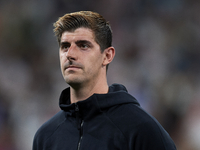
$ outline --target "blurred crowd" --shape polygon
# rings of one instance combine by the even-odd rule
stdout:
[[[39,127],[59,110],[58,104],[60,92],[68,86],[64,81],[60,71],[58,51],[58,45],[53,32],[53,23],[60,17],[66,13],[83,10],[89,10],[97,12],[101,14],[110,22],[113,32],[113,45],[116,50],[116,57],[109,67],[108,74],[108,80],[109,84],[116,83],[120,83],[126,86],[128,90],[140,103],[143,108],[157,119],[169,133],[175,142],[178,149],[185,150],[200,150],[200,37],[200,0],[194,0],[95,0],[79,0],[75,1],[71,0],[1,0],[0,3],[0,150],[26,150],[31,149],[33,137],[36,131]]]

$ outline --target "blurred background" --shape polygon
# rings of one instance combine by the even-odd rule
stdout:
[[[17,0],[0,0],[0,150],[26,150],[31,149],[34,135],[36,131],[42,124],[59,111],[58,100],[61,91],[68,86],[63,79],[60,70],[58,52],[58,45],[55,37],[53,33],[53,23],[60,17],[66,13],[83,10],[91,10],[99,13],[109,20],[113,30],[113,45],[116,50],[116,56],[114,60],[111,64],[108,71],[108,80],[109,84],[116,83],[120,83],[125,85],[130,93],[138,100],[143,108],[158,119],[174,140],[178,149],[185,150],[200,150],[200,14],[200,0],[194,0],[95,0]]]

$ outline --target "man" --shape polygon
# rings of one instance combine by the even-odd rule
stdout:
[[[119,84],[114,84],[109,87],[107,83],[106,73],[109,64],[113,59],[115,54],[115,50],[112,46],[112,33],[109,23],[101,16],[97,13],[86,11],[82,11],[64,15],[54,24],[55,28],[54,31],[59,43],[60,64],[63,77],[70,87],[62,91],[59,104],[61,109],[58,113],[43,125],[37,132],[34,138],[33,150],[117,150],[175,150],[176,148],[172,140],[168,134],[156,120],[142,109],[137,101],[129,94],[124,86]]]

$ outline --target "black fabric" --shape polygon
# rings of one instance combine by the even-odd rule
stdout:
[[[70,88],[65,89],[61,94],[59,103],[61,110],[38,130],[34,138],[33,146],[33,150],[74,150],[78,149],[83,150],[176,150],[174,143],[168,134],[157,121],[157,120],[142,109],[136,99],[129,94],[124,86],[119,84],[114,84],[109,87],[109,92],[106,94],[94,94],[86,100],[71,104],[70,101]]]

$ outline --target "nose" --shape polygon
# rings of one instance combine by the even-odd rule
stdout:
[[[66,53],[66,56],[68,60],[73,61],[71,60],[76,60],[77,58],[77,51],[76,46],[72,45],[71,45]]]

